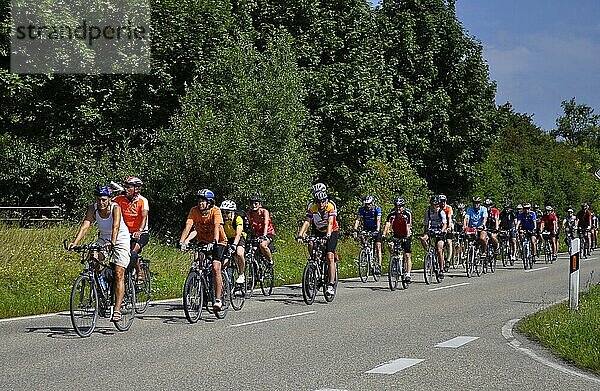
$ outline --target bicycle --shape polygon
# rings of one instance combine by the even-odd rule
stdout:
[[[426,284],[428,285],[432,283],[434,272],[435,274],[436,282],[440,283],[442,280],[439,275],[440,271],[439,260],[437,248],[438,237],[443,233],[438,230],[428,230],[427,234],[429,238],[428,243],[428,247],[425,255],[423,264],[424,278]]]
[[[311,236],[303,239],[304,242],[309,244],[310,254],[303,271],[302,282],[302,292],[304,301],[308,305],[312,305],[315,300],[317,291],[322,288],[324,296],[326,302],[332,302],[336,296],[338,281],[338,266],[337,261],[335,264],[336,268],[335,272],[334,289],[334,293],[330,295],[327,291],[329,283],[329,263],[326,258],[326,250],[325,245],[327,241],[323,238],[315,237]]]
[[[467,254],[464,235],[462,233],[454,232],[454,241],[453,243],[454,247],[452,263],[452,268],[457,269],[460,265],[464,265]]]
[[[481,276],[482,270],[482,265],[480,257],[479,238],[479,233],[481,229],[470,228],[466,228],[464,232],[465,234],[465,239],[467,243],[467,256],[465,265],[465,269],[468,279],[472,276],[474,271],[478,277]]]
[[[255,236],[248,240],[246,246],[246,257],[245,261],[246,265],[245,271],[246,285],[247,283],[246,296],[247,299],[251,297],[254,289],[256,288],[257,283],[260,283],[261,290],[264,296],[271,296],[274,285],[274,274],[273,265],[269,263],[259,247],[262,237],[257,237]]]
[[[511,246],[511,231],[501,230],[498,236],[500,243],[500,255],[503,267],[506,267],[507,265],[514,266],[514,259],[512,255]]]
[[[550,232],[548,231],[544,231],[541,233],[544,243],[544,259],[546,264],[551,263],[553,263],[554,259],[553,256],[553,252],[551,242],[552,238],[550,236]]]
[[[237,262],[235,260],[235,256],[234,251],[228,250],[224,263],[226,268],[226,273],[228,280],[228,284],[231,289],[229,293],[230,301],[233,309],[237,311],[241,310],[245,302],[247,285],[245,280],[243,283],[236,283],[237,279],[240,275]]]
[[[375,265],[374,258],[374,247],[375,243],[373,239],[377,234],[376,232],[368,231],[362,231],[359,236],[362,243],[357,263],[359,276],[363,283],[367,282],[369,274],[371,273],[375,281],[379,281],[381,275],[381,271],[379,265]]]
[[[94,257],[94,253],[103,251],[103,246],[96,243],[91,243],[80,246],[74,246],[69,248],[66,239],[62,244],[66,250],[81,253],[81,263],[85,267],[74,282],[70,297],[70,318],[75,331],[80,337],[88,337],[95,329],[98,317],[112,318],[114,306],[114,281],[112,269],[109,264],[102,262]],[[121,320],[114,322],[116,328],[120,331],[128,331],[135,318],[136,299],[134,282],[130,268],[126,268],[124,278],[125,288],[121,308]]]
[[[590,248],[589,237],[588,235],[589,229],[581,227],[578,227],[578,235],[580,239],[581,243],[581,252],[583,256],[586,260],[589,255],[590,257]]]
[[[487,249],[485,258],[483,262],[482,269],[482,273],[486,274],[488,270],[492,273],[494,273],[496,268],[497,258],[495,249],[493,248],[493,244],[491,240],[492,230],[489,230],[486,239],[486,249]]]
[[[406,241],[411,239],[409,238],[389,238],[384,240],[389,243],[393,243],[393,251],[390,256],[390,260],[388,268],[388,281],[391,292],[397,289],[400,281],[403,289],[407,289],[408,283],[406,276],[407,271],[405,266],[404,257],[404,253],[402,245]]]
[[[205,308],[207,312],[212,313],[219,319],[224,319],[227,313],[230,299],[229,296],[230,291],[229,280],[224,270],[221,270],[222,283],[222,296],[221,301],[222,307],[220,311],[215,311],[211,309],[215,302],[215,290],[213,281],[212,256],[209,254],[212,250],[213,243],[205,244],[199,244],[189,243],[186,251],[193,251],[191,266],[187,277],[184,284],[183,295],[183,304],[185,316],[190,323],[196,323],[201,317],[202,308]]]
[[[525,270],[533,268],[534,256],[531,250],[531,246],[530,245],[531,241],[530,239],[534,232],[529,230],[521,231],[521,243],[522,257],[523,265]]]

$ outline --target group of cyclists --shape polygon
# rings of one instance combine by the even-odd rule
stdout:
[[[475,235],[483,255],[490,245],[496,254],[500,249],[499,235],[507,237],[510,243],[510,255],[513,260],[517,257],[517,238],[527,235],[530,239],[532,254],[537,255],[536,241],[547,240],[551,243],[552,258],[556,259],[560,227],[565,231],[567,245],[577,232],[595,248],[598,220],[585,202],[577,215],[570,207],[560,226],[552,205],[546,206],[544,212],[537,206],[527,202],[520,204],[513,210],[510,203],[505,203],[501,211],[496,209],[492,200],[473,196],[471,207],[459,202],[455,210],[448,204],[446,195],[433,195],[424,214],[423,232],[418,239],[426,252],[431,242],[438,256],[437,280],[442,280],[449,267],[454,251],[463,251],[452,243],[469,231]],[[179,242],[180,250],[185,251],[192,239],[203,245],[204,256],[211,258],[215,289],[214,311],[221,311],[222,287],[221,271],[223,262],[234,261],[239,271],[236,284],[244,284],[246,245],[253,237],[259,241],[258,249],[267,261],[268,267],[272,268],[275,232],[269,211],[263,207],[261,197],[257,195],[251,197],[248,211],[238,213],[238,207],[233,200],[224,200],[218,208],[215,204],[215,195],[209,188],[197,191],[197,205],[190,209]],[[148,228],[149,202],[140,192],[144,182],[133,176],[125,179],[122,187],[98,186],[94,191],[97,201],[89,206],[75,238],[69,247],[75,247],[84,237],[92,223],[97,222],[99,231],[97,243],[103,246],[104,251],[93,254],[100,261],[109,256],[115,272],[115,304],[111,321],[118,322],[121,317],[121,304],[124,293],[124,272],[127,267],[139,268],[138,257],[149,239]],[[412,259],[413,216],[402,197],[393,198],[393,209],[382,220],[382,208],[376,205],[374,196],[367,195],[359,208],[353,225],[353,236],[358,238],[360,226],[373,237],[374,253],[376,258],[375,273],[381,273],[384,237],[407,239],[401,241],[405,274],[401,277],[407,283],[411,282]],[[337,205],[329,198],[324,183],[316,183],[312,188],[312,198],[306,208],[305,219],[295,240],[304,244],[307,234],[324,242],[325,262],[329,265],[329,284],[326,289],[329,295],[335,294],[337,249],[339,230]],[[138,284],[143,284],[143,274],[138,271]],[[390,240],[390,255],[394,249]]]

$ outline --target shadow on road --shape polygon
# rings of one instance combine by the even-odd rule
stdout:
[[[76,333],[73,328],[67,327],[27,327],[27,333],[35,333],[46,334],[46,336],[50,338],[61,339],[78,339],[80,338]],[[115,329],[106,327],[96,327],[93,334],[113,335],[117,332]]]

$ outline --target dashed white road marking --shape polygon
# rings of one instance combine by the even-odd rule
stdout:
[[[364,373],[381,374],[393,374],[399,371],[410,367],[424,361],[424,359],[417,359],[402,358],[393,360],[383,364]]]
[[[479,339],[479,337],[462,336],[458,336],[456,337],[451,339],[447,341],[436,344],[435,347],[444,348],[457,348],[475,340]]]
[[[461,283],[452,285],[449,285],[441,287],[436,288],[428,289],[428,291],[435,291],[439,290],[452,288],[462,286],[468,285],[471,283],[466,282],[465,283]]]
[[[530,269],[525,271],[526,273],[538,271],[550,268],[547,266],[544,267],[537,268],[533,269]]]
[[[272,321],[277,320],[283,319],[300,316],[317,313],[315,312],[317,311],[309,311],[305,312],[287,315],[274,317],[265,319],[252,321],[243,323],[230,325],[229,327],[239,327],[256,324]]]
[[[516,350],[547,366],[557,370],[561,372],[582,378],[600,384],[600,378],[595,378],[571,369],[557,363],[549,361],[549,360],[540,356],[528,348],[522,347],[520,342],[513,336],[512,330],[514,326],[520,319],[512,319],[505,324],[502,328],[502,334],[508,342],[508,344]]]

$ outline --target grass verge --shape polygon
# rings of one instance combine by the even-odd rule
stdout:
[[[64,250],[62,246],[63,239],[73,239],[78,227],[72,225],[44,228],[20,228],[0,226],[0,282],[0,318],[22,316],[68,310],[70,294],[73,282],[82,269],[78,254]],[[143,255],[151,261],[153,289],[153,299],[180,298],[191,260],[190,255],[182,253],[175,248],[152,238],[150,242],[144,249]],[[275,244],[278,251],[275,255],[275,281],[276,285],[300,282],[307,257],[307,246],[298,244],[294,239],[295,233],[278,233]],[[357,276],[356,260],[359,249],[358,244],[350,238],[341,238],[338,243],[339,265],[339,274],[341,278]],[[96,229],[92,228],[83,243],[95,240]],[[388,256],[384,254],[383,261],[383,272],[386,273]],[[422,259],[422,255],[414,254],[414,259]],[[416,262],[414,268],[420,267],[423,262]],[[420,251],[416,244],[412,246],[416,251]]]
[[[587,369],[600,376],[600,285],[593,285],[588,292],[580,295],[579,311],[570,311],[567,303],[562,303],[527,317],[518,326],[518,331],[539,342],[548,348],[557,356],[581,368]]]

